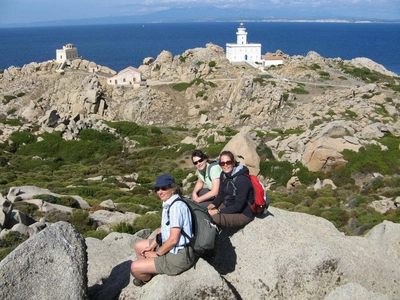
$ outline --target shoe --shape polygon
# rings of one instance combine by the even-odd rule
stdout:
[[[133,280],[133,284],[136,286],[140,287],[144,285],[144,282],[141,280],[137,278],[134,278]]]

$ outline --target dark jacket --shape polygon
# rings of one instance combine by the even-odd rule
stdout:
[[[245,174],[249,174],[249,171],[247,167],[242,165],[234,167],[231,174],[221,173],[219,190],[218,194],[212,203],[217,207],[224,203],[225,207],[220,209],[220,212],[224,214],[234,214],[236,213],[243,214],[249,217],[253,217],[253,214],[249,205],[249,201],[253,201],[254,196],[254,192],[253,187],[251,181]]]

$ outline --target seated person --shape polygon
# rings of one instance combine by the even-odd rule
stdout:
[[[216,197],[208,207],[209,212],[215,223],[222,227],[237,227],[245,225],[253,220],[254,216],[249,203],[250,199],[253,199],[254,191],[251,181],[245,174],[249,174],[248,168],[236,162],[233,153],[229,151],[223,151],[220,155],[220,161],[219,163],[222,168],[222,172],[220,178],[220,185],[218,194]]]
[[[220,182],[220,175],[222,171],[221,167],[217,164],[210,165],[208,158],[203,152],[199,150],[195,150],[192,154],[192,163],[196,166],[197,170],[198,179],[195,186],[191,196],[193,200],[198,202],[207,207],[212,201],[218,193]]]
[[[141,240],[135,243],[136,260],[131,263],[131,272],[134,278],[133,283],[137,286],[141,286],[149,281],[153,275],[158,274],[177,275],[191,268],[194,262],[195,257],[193,248],[189,246],[190,241],[181,233],[182,229],[188,236],[192,237],[192,220],[191,213],[187,205],[181,201],[177,201],[171,205],[174,200],[180,197],[180,192],[173,177],[168,174],[164,174],[157,177],[156,182],[153,187],[155,191],[163,203],[163,207],[161,227],[159,231],[161,234],[161,245],[157,244],[157,239],[149,240]],[[169,219],[168,216],[168,209],[169,211]]]

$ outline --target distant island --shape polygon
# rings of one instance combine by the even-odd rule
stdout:
[[[272,15],[267,15],[263,10],[228,8],[221,8],[209,6],[197,7],[175,8],[148,14],[123,16],[102,17],[96,18],[71,19],[37,22],[5,24],[0,25],[0,27],[25,27],[48,26],[66,26],[89,25],[124,24],[139,23],[172,23],[195,22],[288,22],[318,22],[350,23],[400,23],[400,20],[367,19],[355,18],[356,17],[349,18],[345,15],[334,18],[327,16],[312,16],[306,17],[299,15],[288,16],[286,11],[274,12],[267,12]]]

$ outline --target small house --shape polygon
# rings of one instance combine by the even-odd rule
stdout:
[[[273,65],[282,65],[283,63],[283,57],[281,56],[269,56],[265,55],[263,59],[263,67],[265,67]]]
[[[141,72],[136,68],[130,66],[122,70],[116,75],[107,79],[107,83],[110,85],[114,85],[131,86],[135,87],[146,86],[146,80],[142,80]]]

